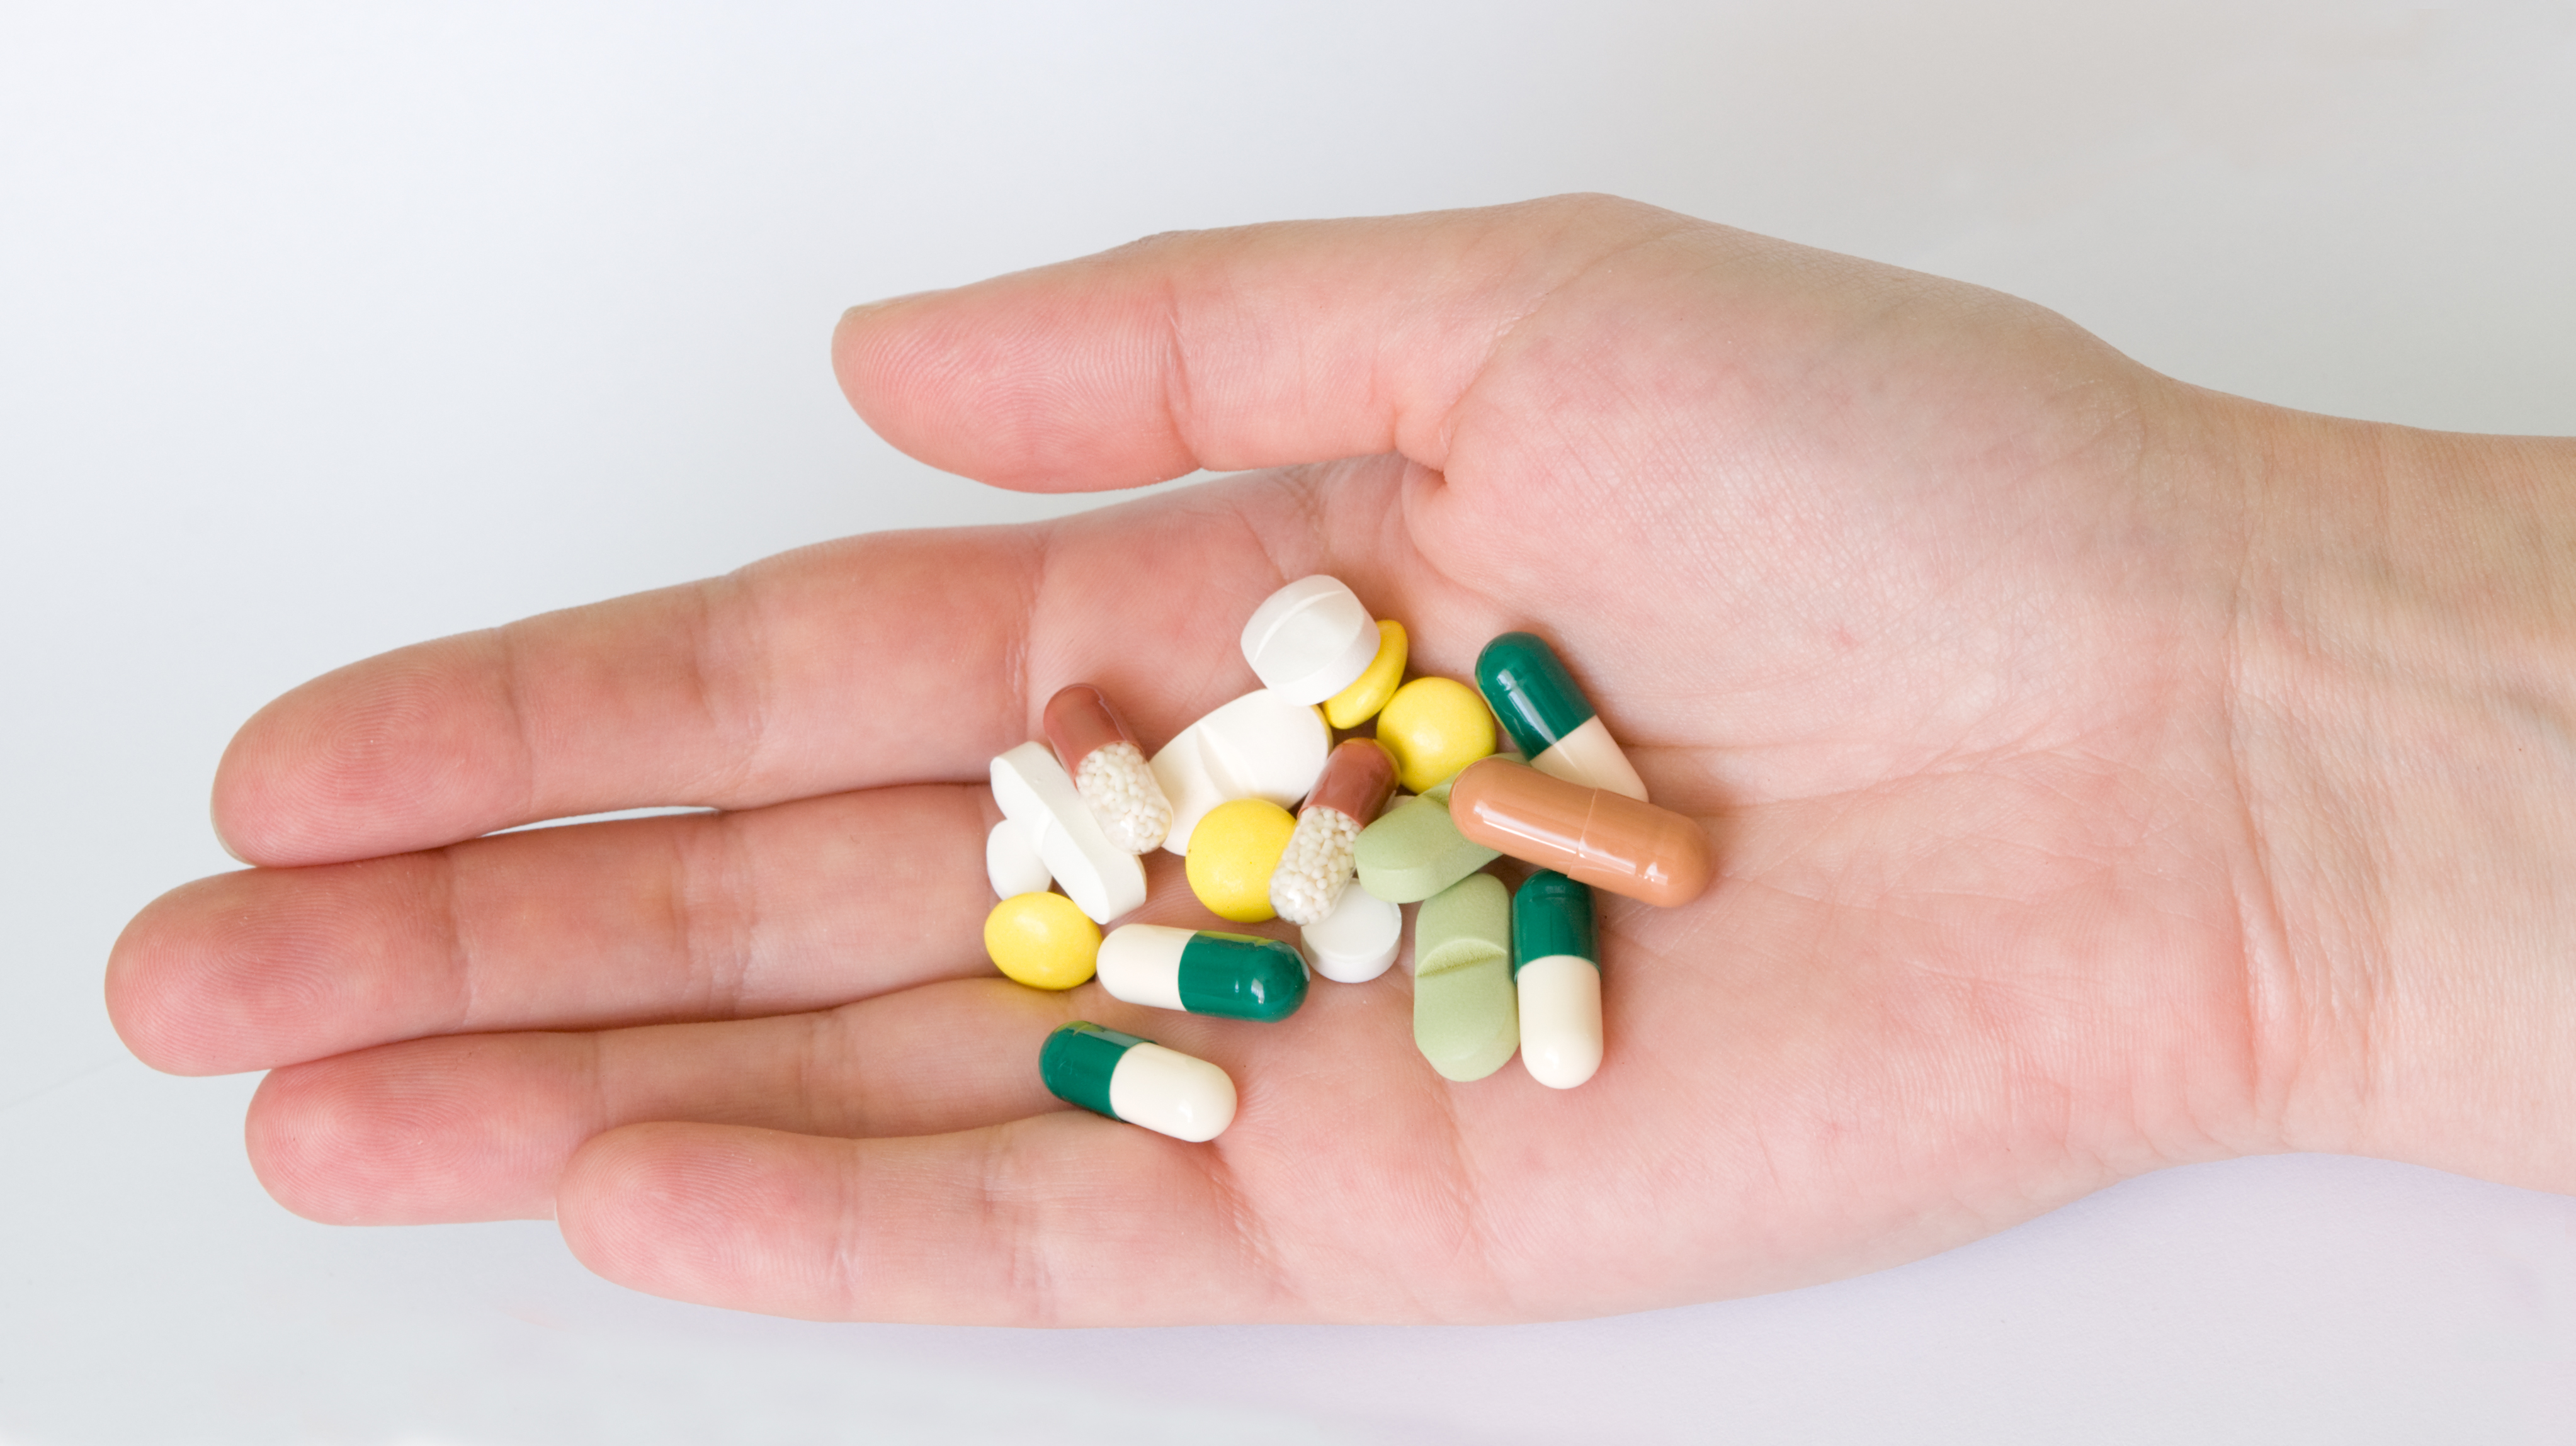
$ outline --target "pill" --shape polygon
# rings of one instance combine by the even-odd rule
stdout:
[[[1241,633],[1241,651],[1265,688],[1302,704],[1316,704],[1335,696],[1363,676],[1380,651],[1381,637],[1373,617],[1352,591],[1336,578],[1319,574],[1292,581],[1269,596],[1254,612]]]
[[[1398,956],[1403,922],[1401,907],[1359,888],[1346,888],[1331,914],[1301,929],[1301,943],[1314,971],[1328,979],[1344,983],[1365,983],[1382,975]]]
[[[1130,923],[1110,932],[1099,949],[1097,964],[1100,983],[1113,997],[1129,1003],[1239,1019],[1274,1021],[1294,1013],[1307,996],[1310,975],[1297,949],[1278,940],[1245,935]]]
[[[1353,847],[1357,881],[1363,890],[1381,899],[1400,904],[1424,900],[1457,883],[1498,856],[1497,851],[1465,838],[1440,799],[1415,797],[1398,801],[1361,832]]]
[[[1362,829],[1377,818],[1395,789],[1395,764],[1383,746],[1370,739],[1349,739],[1336,746],[1328,758],[1326,768],[1298,814],[1292,834],[1267,885],[1268,899],[1277,916],[1302,926],[1319,921],[1334,911],[1353,876],[1355,842]]]
[[[1188,1142],[1212,1141],[1231,1124],[1238,1104],[1233,1081],[1217,1066],[1141,1038],[1079,1020],[1058,1027],[1048,1035],[1040,1054],[1040,1072],[1047,1090],[1067,1103]]]
[[[1558,872],[1543,869],[1526,880],[1514,896],[1512,912],[1513,974],[1517,995],[1521,1059],[1529,1074],[1544,1086],[1560,1089],[1576,1087],[1592,1077],[1601,1063],[1603,1047],[1601,988],[1594,909],[1590,889]]]
[[[1007,817],[995,824],[988,835],[986,854],[988,880],[997,896],[1006,899],[1020,894],[1046,891],[1053,878],[1026,831]]]
[[[1198,719],[1151,758],[1150,765],[1174,812],[1162,846],[1170,852],[1184,855],[1197,824],[1209,809],[1237,798],[1258,797],[1287,808],[1306,795],[1320,774],[1331,749],[1331,733],[1318,709],[1265,689],[1236,698]]]
[[[1690,902],[1705,889],[1711,870],[1706,838],[1697,825],[1679,814],[1608,790],[1590,789],[1506,760],[1488,759],[1466,768],[1453,783],[1447,812],[1464,837],[1524,862],[1560,871],[1577,881],[1666,907]]]
[[[1043,743],[1031,741],[993,758],[990,768],[993,795],[1003,814],[1032,840],[1045,867],[1077,906],[1095,922],[1105,923],[1143,904],[1146,894],[1145,876],[1138,858],[1110,842],[1068,776]]]
[[[1539,771],[1590,788],[1606,789],[1642,801],[1648,799],[1645,785],[1553,648],[1533,633],[1516,631],[1497,636],[1480,652],[1476,664],[1477,681],[1484,698],[1523,756]]]
[[[1376,656],[1357,680],[1322,704],[1327,722],[1334,729],[1352,729],[1379,712],[1401,684],[1408,655],[1408,636],[1400,623],[1381,619],[1377,624],[1379,640]]]
[[[1418,794],[1452,777],[1469,764],[1494,752],[1495,742],[1494,718],[1476,692],[1453,679],[1423,676],[1399,688],[1377,716],[1376,738],[1395,757],[1403,787]]]
[[[1422,903],[1415,922],[1414,1038],[1418,1049],[1440,1075],[1460,1083],[1484,1078],[1509,1061],[1519,1044],[1517,1002],[1511,971],[1510,899],[1502,883],[1491,875],[1476,873]]]
[[[1050,990],[1069,990],[1092,978],[1102,938],[1099,928],[1068,897],[1050,892],[1030,892],[1003,899],[988,915],[983,936],[988,955],[1005,976],[1028,987]]]
[[[1201,817],[1189,841],[1185,869],[1192,891],[1210,911],[1233,922],[1258,922],[1274,917],[1270,882],[1298,826],[1286,810],[1264,799],[1248,798],[1221,804]]]
[[[1096,685],[1072,684],[1056,692],[1042,713],[1044,734],[1110,841],[1132,854],[1145,854],[1161,844],[1171,824],[1171,807],[1133,735]]]

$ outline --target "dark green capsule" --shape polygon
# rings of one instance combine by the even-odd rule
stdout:
[[[1525,758],[1534,759],[1595,716],[1595,709],[1549,644],[1533,633],[1518,630],[1495,637],[1480,651],[1475,670],[1480,691]]]
[[[1120,1059],[1132,1048],[1149,1041],[1085,1021],[1063,1024],[1049,1034],[1042,1048],[1039,1065],[1045,1087],[1059,1099],[1110,1118],[1119,1118],[1110,1103],[1110,1082]]]
[[[1516,892],[1512,916],[1514,974],[1531,961],[1561,955],[1581,958],[1598,968],[1597,935],[1592,889],[1559,872],[1543,870],[1531,875]]]
[[[1260,1021],[1277,1021],[1295,1012],[1308,996],[1309,974],[1303,958],[1294,947],[1275,939],[1199,930],[1192,936],[1179,959],[1177,983],[1181,1006],[1189,1012]]]

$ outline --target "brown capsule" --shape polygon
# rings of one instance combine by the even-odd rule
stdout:
[[[1694,822],[1672,811],[1607,790],[1586,788],[1503,758],[1486,758],[1467,767],[1453,782],[1448,804],[1453,823],[1467,840],[1520,860],[1559,871],[1580,882],[1668,908],[1689,902],[1704,890],[1712,873],[1706,838]]]
[[[1300,811],[1330,806],[1363,828],[1376,819],[1396,790],[1397,774],[1396,762],[1386,748],[1371,738],[1347,739],[1333,749],[1319,778]]]
[[[1137,741],[1097,686],[1078,682],[1060,689],[1049,701],[1042,714],[1043,732],[1068,774],[1078,773],[1084,759],[1099,747],[1123,741],[1133,744]]]

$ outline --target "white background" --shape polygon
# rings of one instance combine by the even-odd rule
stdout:
[[[2386,1164],[2315,1157],[2243,1161],[2140,1179],[1948,1257],[1816,1290],[1603,1321],[1504,1329],[1249,1328],[1041,1333],[773,1322],[632,1296],[585,1275],[546,1223],[360,1231],[306,1224],[267,1202],[240,1156],[239,1117],[254,1080],[162,1078],[127,1058],[103,1018],[99,968],[123,919],[164,887],[229,866],[205,827],[206,784],[230,729],[271,695],[324,668],[404,642],[731,568],[775,549],[869,528],[1044,515],[1084,503],[992,495],[896,456],[845,413],[824,361],[839,308],[1183,228],[1283,217],[1416,210],[1592,188],[2029,295],[2181,378],[2294,406],[2445,428],[2576,434],[2576,8],[2562,2],[2423,15],[2380,4],[1396,4],[1005,6],[144,6],[0,0],[0,762],[13,822],[1,835],[0,1439],[16,1442],[986,1441],[2563,1442],[2576,1436],[2576,1203]]]

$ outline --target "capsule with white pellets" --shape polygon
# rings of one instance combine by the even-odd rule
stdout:
[[[1355,738],[1337,744],[1299,813],[1296,825],[1269,882],[1269,899],[1276,915],[1300,926],[1317,924],[1334,912],[1354,874],[1354,847],[1360,831],[1377,818],[1396,789],[1397,765],[1385,747],[1373,739]]]
[[[1146,854],[1162,844],[1172,823],[1172,808],[1132,732],[1098,687],[1078,682],[1058,690],[1041,714],[1044,733],[1110,842],[1133,854]]]
[[[1648,800],[1643,782],[1557,654],[1544,640],[1529,632],[1510,632],[1494,638],[1481,650],[1476,663],[1477,684],[1490,707],[1527,761],[1541,772],[1590,788],[1615,792],[1640,801]]]
[[[1514,975],[1520,1021],[1520,1055],[1530,1075],[1541,1084],[1561,1090],[1578,1086],[1593,1076],[1603,1059],[1603,1028],[1596,928],[1591,890],[1561,873],[1542,869],[1525,881],[1515,895],[1512,916]]]
[[[1112,931],[1102,941],[1096,964],[1098,982],[1116,999],[1133,1004],[1263,1022],[1283,1019],[1301,1007],[1309,990],[1310,971],[1296,948],[1278,940],[1254,936],[1130,923]]]
[[[1217,1066],[1141,1038],[1085,1021],[1063,1024],[1049,1034],[1040,1052],[1040,1072],[1046,1088],[1059,1099],[1102,1115],[1193,1143],[1213,1140],[1232,1123],[1238,1100],[1232,1079]]]

